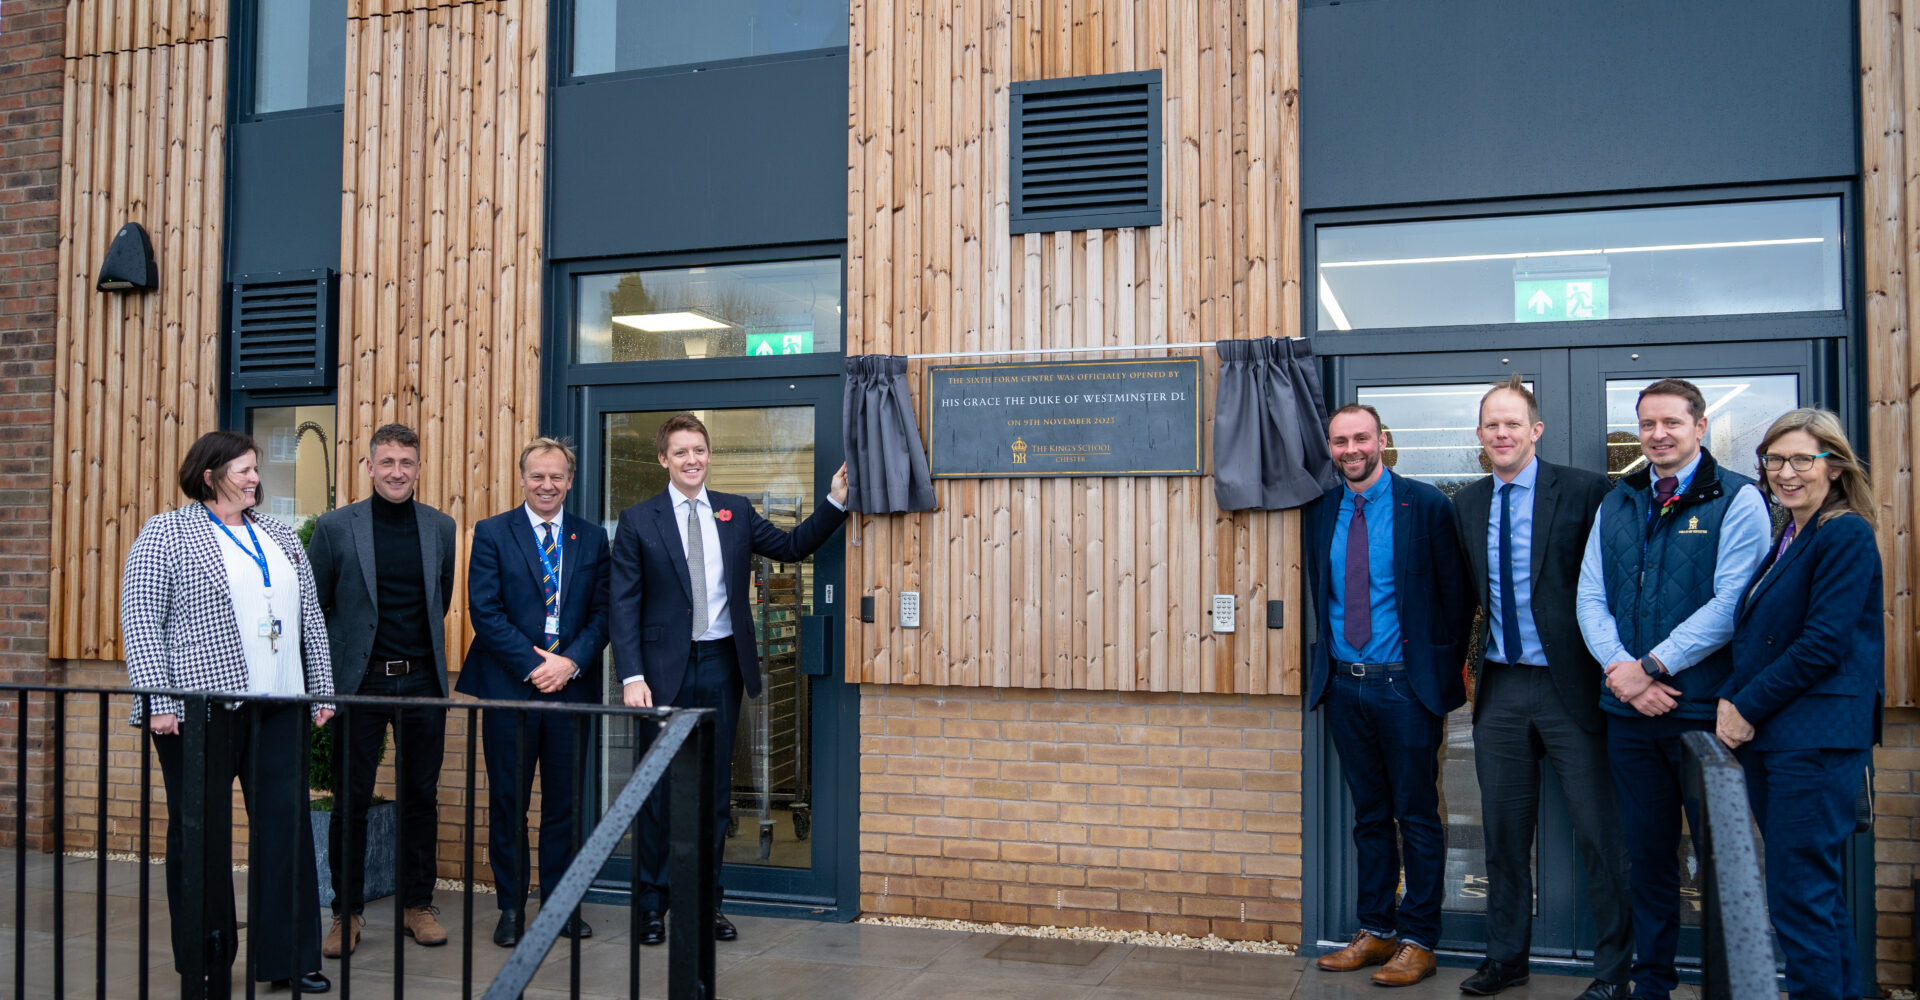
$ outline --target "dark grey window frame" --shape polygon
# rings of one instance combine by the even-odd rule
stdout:
[[[343,111],[344,103],[321,104],[269,112],[254,112],[258,95],[257,74],[260,55],[257,37],[258,21],[258,5],[272,0],[234,0],[230,18],[230,54],[229,64],[230,122],[241,123],[338,112]],[[344,35],[349,17],[343,20],[341,26]]]
[[[549,19],[548,55],[550,62],[550,79],[555,86],[637,79],[724,70],[740,66],[813,59],[829,56],[847,57],[851,46],[836,46],[716,60],[586,74],[573,73],[575,0],[552,0]]]
[[[1014,234],[1154,226],[1161,225],[1163,212],[1164,128],[1162,75],[1160,70],[1150,70],[1046,80],[1016,81],[1011,84],[1009,100],[1010,158],[1010,232]],[[1077,91],[1142,87],[1146,90],[1142,99],[1147,117],[1146,209],[1030,210],[1026,207],[1022,181],[1024,108],[1026,97]]]

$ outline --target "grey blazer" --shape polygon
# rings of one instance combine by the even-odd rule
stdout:
[[[125,661],[132,686],[236,693],[247,689],[249,677],[220,544],[206,506],[194,502],[148,519],[135,540],[124,569],[120,616]],[[296,567],[301,601],[301,651],[307,692],[320,697],[334,693],[328,641],[312,574],[294,532],[279,521],[248,513],[256,529],[270,537]],[[172,697],[154,697],[154,714],[181,714],[182,704]],[[140,725],[145,712],[144,699],[135,699],[130,723]]]
[[[368,664],[379,619],[370,499],[325,513],[317,520],[308,548],[320,606],[324,612],[331,650],[335,691],[345,694],[357,694]],[[441,697],[446,697],[448,690],[444,620],[451,603],[456,542],[453,518],[415,499],[428,609],[423,609],[429,622]]]

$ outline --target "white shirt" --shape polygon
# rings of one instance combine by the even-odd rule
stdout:
[[[216,527],[215,535],[222,554],[242,650],[248,666],[248,695],[295,695],[307,693],[301,653],[300,585],[294,566],[268,533],[255,527],[254,534],[265,554],[273,585],[269,600],[261,569],[251,549],[253,542],[244,526],[227,526],[237,543]],[[261,620],[278,617],[282,629],[277,643],[260,633]]]
[[[720,543],[714,511],[704,485],[698,495],[690,499],[677,491],[673,491],[675,523],[678,527],[684,553],[688,549],[686,524],[689,505],[698,505],[705,567],[706,608],[710,617],[706,629],[698,636],[697,641],[708,641],[730,637],[732,633],[731,620],[727,613],[728,596],[725,585]],[[702,581],[692,580],[693,586],[702,586]]]
[[[544,525],[552,523],[558,557],[554,561],[556,600],[560,594],[560,582],[565,550],[564,521],[564,512],[558,512],[550,522],[544,520],[527,505],[523,504],[533,529],[536,551],[540,551],[546,537]]]

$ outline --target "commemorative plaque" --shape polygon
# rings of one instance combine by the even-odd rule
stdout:
[[[1199,358],[1187,358],[944,366],[929,369],[929,464],[933,478],[1004,478],[1054,476],[1191,476],[1201,474]]]

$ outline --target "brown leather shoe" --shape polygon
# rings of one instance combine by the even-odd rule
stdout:
[[[1401,987],[1414,985],[1435,974],[1436,966],[1434,954],[1431,950],[1409,942],[1402,942],[1390,961],[1370,978],[1376,986]]]
[[[1362,930],[1357,932],[1347,946],[1337,951],[1320,957],[1317,962],[1318,967],[1325,971],[1340,972],[1351,971],[1388,961],[1394,955],[1399,943],[1396,939],[1382,939]]]
[[[437,907],[426,906],[415,908],[406,908],[404,915],[404,931],[423,946],[440,946],[447,943],[448,935],[436,918]]]
[[[322,954],[328,958],[340,958],[343,953],[343,937],[349,939],[345,942],[344,951],[350,953],[357,948],[364,922],[363,916],[357,915],[333,914],[331,927],[323,942]]]

